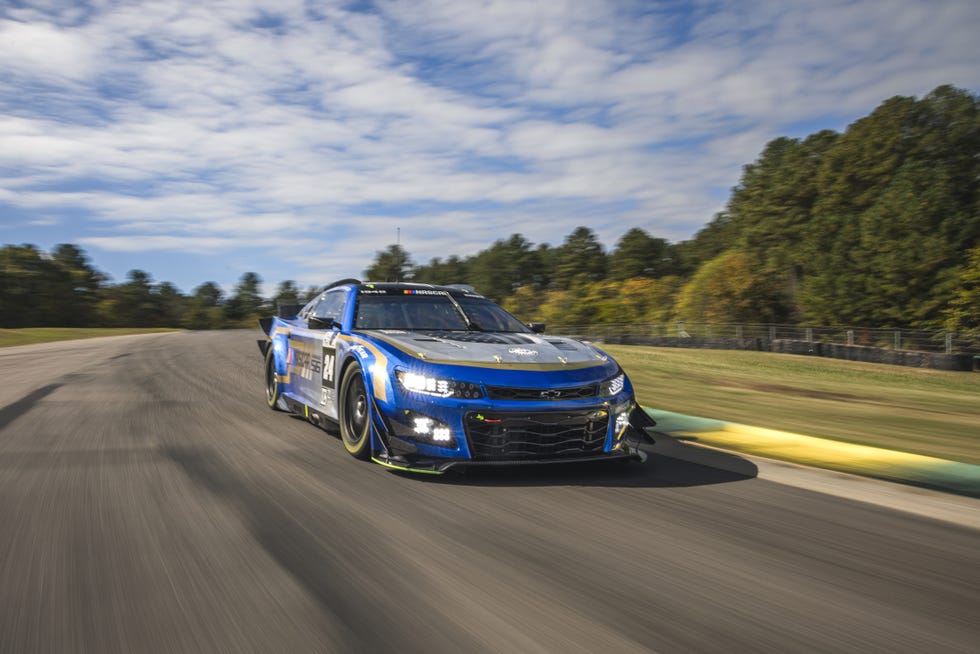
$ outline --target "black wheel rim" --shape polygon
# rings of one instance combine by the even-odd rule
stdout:
[[[363,381],[358,374],[351,381],[345,397],[345,416],[346,436],[350,445],[357,445],[362,439],[367,428],[368,414],[367,399]]]

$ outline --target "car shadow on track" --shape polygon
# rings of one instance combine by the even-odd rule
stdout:
[[[721,484],[748,480],[757,476],[758,468],[750,461],[734,454],[697,446],[660,434],[656,434],[656,444],[642,447],[648,458],[645,463],[620,461],[592,463],[572,463],[548,466],[473,467],[439,476],[417,475],[410,473],[395,473],[433,483],[480,486],[575,486],[672,488]]]

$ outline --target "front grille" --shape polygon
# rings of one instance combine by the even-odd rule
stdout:
[[[465,418],[465,427],[474,461],[532,460],[536,459],[571,458],[602,454],[610,418],[607,411],[600,409],[590,411],[568,412],[542,412],[529,414],[505,413],[485,413],[469,412]]]
[[[514,400],[537,401],[560,400],[578,399],[595,397],[597,393],[597,387],[594,383],[590,385],[570,388],[551,388],[547,389],[535,388],[499,387],[491,386],[487,387],[489,398],[497,400]]]

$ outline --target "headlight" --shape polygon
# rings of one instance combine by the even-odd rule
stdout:
[[[448,398],[476,399],[482,397],[482,391],[479,384],[436,378],[400,370],[396,370],[396,377],[401,387],[408,391],[437,397]]]
[[[601,397],[612,397],[620,393],[623,389],[625,385],[625,373],[619,373],[618,375],[600,384],[600,391],[599,393]]]

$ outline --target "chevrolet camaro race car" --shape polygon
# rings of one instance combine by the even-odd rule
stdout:
[[[264,375],[269,407],[292,412],[324,428],[338,426],[341,439],[349,454],[396,469],[436,473],[463,466],[518,464],[620,459],[646,460],[638,446],[652,420],[637,406],[629,379],[613,359],[594,346],[568,338],[542,335],[543,325],[526,325],[466,285],[440,286],[405,283],[368,283],[345,279],[330,286],[303,307],[281,307],[279,316],[259,321],[268,338],[258,342],[265,359]]]

